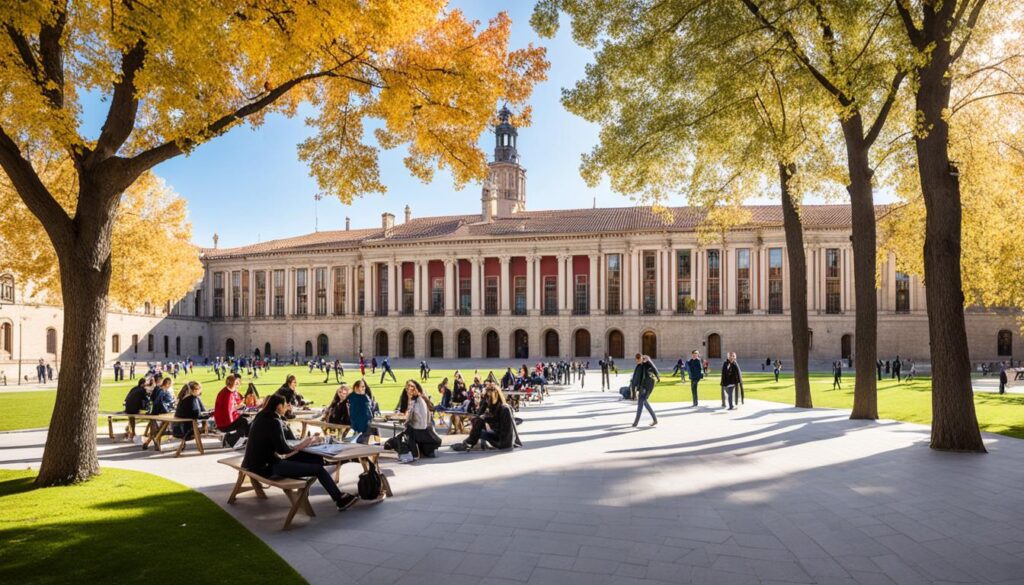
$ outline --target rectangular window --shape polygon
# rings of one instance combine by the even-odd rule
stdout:
[[[200,287],[200,289],[196,290],[194,296],[194,316],[199,317],[203,316],[203,291]]]
[[[694,304],[692,299],[691,280],[691,255],[690,250],[679,250],[676,254],[676,270],[677,289],[676,312],[680,314],[693,314]]]
[[[254,276],[255,282],[255,296],[254,301],[255,315],[258,317],[262,317],[266,315],[266,296],[267,292],[266,271],[257,271]]]
[[[707,302],[706,313],[713,315],[721,314],[721,275],[720,254],[720,250],[707,250],[707,257],[708,272],[707,277]]]
[[[526,315],[527,311],[527,281],[526,276],[516,276],[514,279],[514,299],[513,314],[518,315]]]
[[[837,314],[841,312],[841,297],[840,288],[841,284],[840,273],[840,251],[837,249],[826,249],[825,261],[826,313],[831,314]]]
[[[274,316],[280,317],[285,314],[285,272],[283,269],[273,270],[273,293],[274,297],[273,312]]]
[[[219,318],[224,316],[224,272],[215,272],[213,276],[214,308],[214,317]]]
[[[147,337],[147,351],[151,353],[154,352],[154,335],[152,334],[148,334]]]
[[[751,313],[751,288],[750,249],[737,249],[736,275],[737,281],[737,314],[747,314]]]
[[[390,265],[381,263],[376,265],[377,285],[377,301],[375,313],[378,316],[386,316],[388,312],[389,297]]]
[[[433,315],[440,315],[444,314],[444,277],[436,277],[432,279],[431,286],[431,302],[430,313]]]
[[[557,276],[552,275],[544,276],[543,286],[544,300],[543,311],[545,315],[558,315],[558,299]]]
[[[657,295],[657,252],[653,251],[644,251],[642,254],[642,282],[643,314],[655,314],[657,309],[656,305]]]
[[[577,315],[589,315],[589,296],[588,275],[580,274],[575,276],[574,291],[574,302],[573,313]]]
[[[498,315],[499,284],[499,279],[495,276],[485,277],[484,307],[485,311],[485,315]]]
[[[783,314],[783,248],[771,248],[768,252],[768,314]]]
[[[303,316],[308,315],[307,268],[295,269],[295,292],[296,298],[295,315]]]
[[[240,316],[241,286],[241,272],[236,270],[231,272],[231,302],[231,316],[236,318]]]
[[[315,314],[319,316],[327,315],[327,268],[316,268],[314,271],[315,295]]]
[[[414,278],[402,278],[402,315],[413,315],[415,305]]]
[[[607,293],[606,306],[606,313],[610,315],[618,315],[622,313],[621,292],[621,255],[617,254],[610,254],[606,256],[606,289]]]
[[[906,313],[910,311],[910,275],[902,272],[896,272],[896,295],[895,299],[896,303],[895,312]]]
[[[249,270],[243,270],[241,277],[242,281],[241,286],[242,291],[241,298],[241,314],[246,317],[250,315],[249,307],[250,305],[250,299]]]
[[[334,315],[342,316],[346,314],[346,291],[347,271],[347,267],[336,267],[333,269],[334,279]]]
[[[357,314],[363,315],[365,311],[365,304],[366,300],[365,295],[365,270],[363,266],[359,266],[357,269],[356,283],[357,291]]]
[[[470,315],[472,307],[471,306],[471,278],[459,278],[459,315]]]
[[[132,335],[132,339],[133,353],[137,354],[139,351],[139,339],[138,335]]]

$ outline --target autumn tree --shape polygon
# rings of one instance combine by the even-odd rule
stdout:
[[[542,49],[509,50],[510,20],[502,13],[484,27],[447,8],[445,0],[366,0],[359,2],[263,2],[192,0],[144,3],[133,0],[0,2],[0,165],[26,207],[41,223],[57,254],[64,311],[62,374],[37,484],[52,485],[85,480],[98,471],[95,440],[105,321],[113,263],[111,257],[114,227],[124,192],[144,173],[244,123],[258,127],[269,114],[294,115],[303,101],[317,108],[310,122],[316,131],[299,149],[322,190],[347,202],[362,193],[384,190],[378,172],[377,147],[408,146],[407,166],[414,175],[428,180],[434,167],[448,168],[458,185],[485,176],[485,156],[477,144],[500,100],[522,109],[534,85],[547,71]],[[77,178],[77,201],[73,210],[64,209],[37,164],[69,160]],[[81,95],[101,93],[107,110],[98,137],[81,135]],[[375,144],[363,143],[364,120],[379,120]]]

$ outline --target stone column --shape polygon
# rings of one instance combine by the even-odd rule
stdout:
[[[457,302],[455,295],[455,288],[454,284],[455,272],[455,259],[451,258],[444,259],[445,275],[445,294],[444,305],[445,309],[444,314],[449,317],[454,315]]]
[[[363,282],[364,308],[364,314],[373,315],[372,275],[372,263],[368,260],[363,260],[364,281]]]
[[[590,315],[600,314],[600,310],[598,298],[598,288],[600,285],[600,281],[598,277],[598,261],[600,257],[598,254],[590,254],[588,257],[589,262],[588,271],[588,311]]]
[[[678,313],[678,298],[679,294],[678,287],[678,253],[676,249],[670,246],[667,251],[668,255],[669,277],[669,296],[667,310],[669,314]],[[692,263],[691,265],[691,273],[692,271]]]
[[[526,277],[527,293],[526,297],[527,305],[527,314],[532,316],[537,314],[537,308],[535,303],[536,293],[536,288],[535,269],[538,257],[531,254],[526,257],[527,274]]]
[[[413,267],[413,310],[415,315],[419,315],[421,312],[421,274],[420,276],[421,262],[418,260],[412,261]]]
[[[566,268],[567,258],[571,258],[566,254],[557,254],[557,294],[558,310],[559,314],[566,314],[567,305],[567,300],[566,287],[568,276]]]
[[[500,315],[505,316],[510,315],[510,256],[506,255],[499,256],[500,270],[500,280],[499,311]],[[499,343],[500,354],[504,355],[504,349],[507,343]]]
[[[315,268],[310,265],[307,269],[307,315],[311,316],[315,315],[315,281],[314,274]]]
[[[474,316],[479,316],[483,314],[481,300],[482,299],[480,288],[482,272],[482,266],[483,258],[479,250],[475,257],[471,258],[471,314]],[[474,339],[480,335],[475,335],[470,339]]]

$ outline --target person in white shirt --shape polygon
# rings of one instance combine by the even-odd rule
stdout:
[[[399,462],[408,463],[422,456],[432,458],[436,456],[436,450],[441,446],[442,440],[434,431],[431,425],[431,415],[422,388],[419,383],[413,380],[408,380],[405,385],[405,390],[408,400],[408,406],[406,412],[406,429],[404,435],[403,446],[400,450]]]

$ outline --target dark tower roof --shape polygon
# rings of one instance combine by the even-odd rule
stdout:
[[[498,113],[500,123],[495,126],[496,143],[494,155],[494,162],[509,162],[518,164],[519,160],[519,156],[516,148],[517,136],[517,132],[516,128],[510,121],[512,113],[508,108],[503,106]]]

